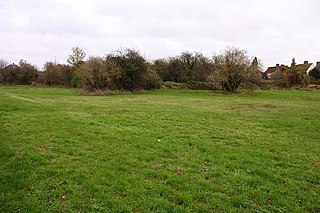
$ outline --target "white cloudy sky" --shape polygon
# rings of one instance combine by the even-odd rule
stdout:
[[[182,0],[23,0],[0,0],[0,58],[17,63],[21,57],[40,67],[47,61],[55,60],[64,64],[72,47],[78,46],[84,49],[88,55],[101,56],[114,50],[127,47],[138,49],[149,59],[158,58],[177,55],[185,50],[192,51],[200,51],[209,56],[219,52],[227,47],[232,46],[247,50],[250,56],[256,56],[261,59],[265,67],[280,63],[290,64],[291,59],[294,55],[298,63],[307,60],[314,62],[320,61],[320,0],[314,0]]]

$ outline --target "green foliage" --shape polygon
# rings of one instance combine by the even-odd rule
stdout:
[[[199,81],[189,81],[187,82],[187,86],[189,89],[196,90],[208,90],[212,89],[211,85],[207,82]]]
[[[162,83],[162,87],[165,89],[183,90],[187,89],[188,87],[186,83],[179,83],[171,81],[166,81]]]
[[[87,96],[78,96],[76,89],[46,88],[38,88],[23,86],[0,86],[0,198],[1,212],[262,212],[319,212],[320,176],[319,152],[320,153],[319,92],[301,91],[258,91],[249,94],[235,93],[227,95],[202,91],[187,91],[161,90],[138,93],[113,95],[105,97]]]
[[[86,54],[83,49],[82,49],[78,47],[74,47],[73,49],[72,47],[72,52],[69,56],[67,60],[67,62],[71,67],[72,74],[71,81],[71,86],[73,87],[77,87],[79,83],[80,80],[79,75],[78,77],[76,71],[84,62],[84,60],[86,56]]]

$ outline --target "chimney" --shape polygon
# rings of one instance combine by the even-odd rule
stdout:
[[[304,61],[304,64],[308,64],[308,61]]]

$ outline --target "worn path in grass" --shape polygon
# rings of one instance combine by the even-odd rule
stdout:
[[[241,93],[229,95],[199,91],[155,91],[107,96],[78,96],[75,89],[45,88],[35,88],[24,86],[0,86],[0,196],[1,212],[107,212],[128,212],[209,211],[220,212],[225,211],[316,212],[320,211],[320,92],[284,91],[260,91],[250,94]]]

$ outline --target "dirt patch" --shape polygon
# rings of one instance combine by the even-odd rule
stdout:
[[[48,152],[52,150],[52,147],[47,146],[43,145],[44,146],[40,146],[38,150],[43,154]]]

